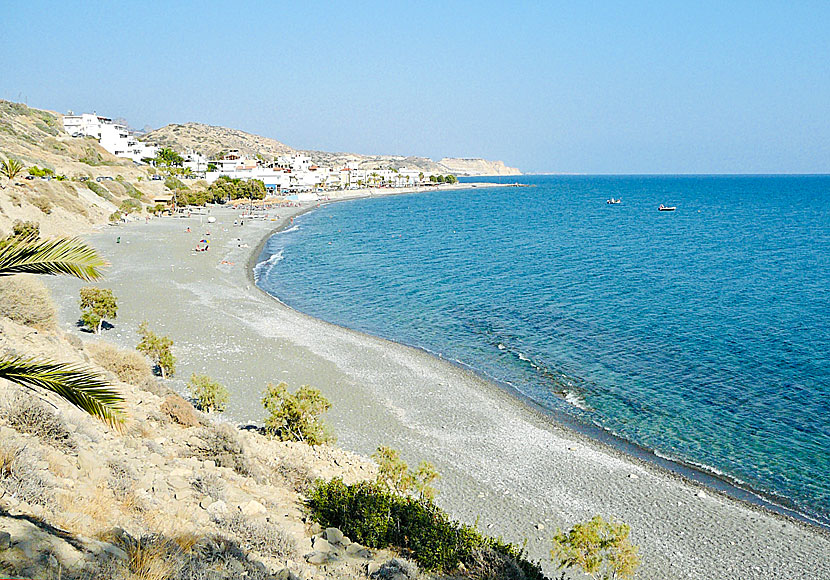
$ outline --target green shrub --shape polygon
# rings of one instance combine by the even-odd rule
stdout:
[[[553,549],[551,555],[559,561],[559,569],[579,569],[593,578],[600,580],[631,578],[640,563],[637,547],[629,541],[630,528],[627,524],[616,522],[606,522],[599,514],[588,521],[576,524],[567,532],[558,529],[553,539]]]
[[[114,197],[110,194],[108,190],[96,182],[89,179],[86,183],[88,188],[99,196],[108,201],[114,203],[115,201]]]
[[[149,330],[148,323],[145,321],[139,325],[138,332],[141,339],[135,349],[148,356],[159,369],[163,379],[174,374],[176,360],[172,352],[173,341],[169,337],[156,335],[153,331]]]
[[[545,578],[538,564],[527,561],[522,550],[500,540],[485,537],[472,527],[451,520],[447,514],[428,499],[418,499],[393,493],[376,483],[364,482],[347,485],[339,477],[330,481],[317,483],[307,502],[312,518],[325,527],[336,527],[353,540],[373,548],[394,547],[406,553],[424,569],[452,572],[461,564],[468,566],[474,564],[474,556],[484,550],[502,559],[510,559],[522,572],[521,578],[540,580]]]
[[[110,215],[108,219],[111,222],[117,222],[121,220],[122,219],[122,215],[120,211],[116,211],[111,214]]]
[[[229,398],[229,393],[226,387],[206,375],[202,375],[193,373],[187,386],[189,391],[196,401],[197,405],[199,409],[207,412],[220,411],[224,411]]]
[[[32,239],[31,240],[37,241],[40,237],[39,228],[39,223],[32,221],[22,221],[18,219],[13,222],[12,229],[12,233],[0,241],[0,247],[1,247],[13,242]]]
[[[335,439],[325,424],[320,420],[319,416],[328,411],[331,405],[319,390],[306,385],[302,386],[295,394],[289,393],[285,382],[275,385],[268,383],[263,399],[263,406],[269,414],[265,421],[265,430],[267,434],[277,437],[284,441],[301,441],[313,445],[319,445],[331,442]]]
[[[100,154],[92,145],[85,148],[84,153],[78,160],[83,163],[87,164],[91,166],[97,166],[103,164],[103,158]]]
[[[164,184],[168,189],[173,190],[187,190],[187,188],[182,181],[172,176],[168,176],[165,180]]]
[[[117,175],[115,179],[118,182],[125,188],[127,195],[134,199],[139,200],[143,198],[143,193],[130,183],[126,181],[122,175]],[[139,175],[138,179],[139,181],[143,178]]]
[[[410,494],[413,490],[417,492],[418,496],[423,499],[434,499],[436,491],[431,484],[440,477],[433,464],[423,460],[416,471],[411,471],[406,463],[401,459],[398,451],[386,446],[380,446],[372,456],[379,465],[377,481],[379,485],[385,487],[388,491],[402,495]]]
[[[82,311],[81,322],[88,328],[97,334],[101,333],[102,326],[104,319],[113,319],[117,317],[117,300],[112,291],[113,290],[94,287],[85,287],[80,289],[80,307]]]
[[[128,214],[134,212],[141,212],[143,207],[141,203],[135,199],[130,198],[122,201],[119,207],[119,211],[123,213]]]
[[[28,173],[33,176],[38,177],[54,176],[54,170],[47,168],[40,168],[37,166],[32,166],[27,169]]]

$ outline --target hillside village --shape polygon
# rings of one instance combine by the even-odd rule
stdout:
[[[254,183],[255,197],[269,197],[269,202],[327,199],[332,192],[376,188],[402,192],[414,187],[429,187],[446,180],[455,181],[454,166],[462,170],[459,175],[483,172],[514,174],[519,172],[498,162],[466,159],[434,161],[418,157],[374,156],[296,150],[275,140],[232,129],[198,124],[170,125],[142,135],[135,134],[124,122],[93,113],[63,115],[7,101],[0,101],[0,164],[9,159],[21,164],[13,179],[0,181],[0,231],[11,232],[14,222],[37,222],[43,235],[87,231],[96,224],[135,219],[187,205],[234,199],[225,191],[216,194],[215,182]]]
[[[141,140],[125,126],[106,117],[86,113],[81,115],[65,115],[62,120],[64,131],[74,138],[96,137],[102,147],[117,157],[127,158],[138,164],[158,165],[156,159],[160,151],[173,151],[178,155],[173,164],[179,169],[176,173],[191,179],[204,179],[209,185],[223,176],[230,179],[261,180],[269,192],[277,194],[350,189],[369,187],[390,187],[397,188],[448,181],[453,184],[457,178],[446,165],[430,164],[435,166],[424,170],[415,158],[412,168],[390,159],[385,165],[379,158],[374,166],[366,168],[366,162],[358,156],[351,156],[341,160],[329,157],[329,165],[323,165],[307,153],[292,150],[281,144],[267,151],[283,153],[275,156],[259,151],[251,155],[237,148],[214,152],[213,157],[193,148],[181,150],[180,143],[166,139],[164,148],[152,142],[152,132]],[[467,163],[484,160],[456,160]],[[434,170],[447,169],[446,174]]]
[[[0,379],[0,576],[12,578],[161,580],[167,578],[300,580],[345,578],[483,578],[496,565],[516,578],[541,578],[538,567],[523,560],[517,548],[487,539],[451,521],[437,507],[384,491],[371,482],[380,481],[377,463],[329,445],[282,441],[253,426],[243,429],[230,426],[172,390],[143,355],[94,337],[82,339],[57,325],[58,312],[45,285],[36,277],[0,275],[0,356],[7,362],[17,357],[59,361],[87,369],[118,389],[123,422],[114,429],[54,395]],[[263,179],[274,192],[288,190],[317,197],[319,188],[371,185],[393,187],[429,176],[393,169],[369,171],[355,167],[324,170],[304,154],[292,151],[267,161],[232,151],[209,158],[190,152],[162,168],[154,165],[165,149],[136,139],[124,125],[96,115],[64,116],[0,100],[0,231],[6,246],[30,239],[82,234],[125,217],[149,221],[172,191],[204,190],[219,181]],[[311,517],[307,508],[314,481],[348,486],[369,484],[381,500],[397,502],[403,510],[431,510],[422,527],[417,533],[432,534],[433,547],[463,540],[467,565],[434,563],[438,548],[395,549],[406,539],[395,540],[388,550],[368,538],[363,542]],[[434,572],[420,571],[416,556]]]

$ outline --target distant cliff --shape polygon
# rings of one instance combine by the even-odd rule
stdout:
[[[502,161],[490,161],[479,158],[444,158],[437,162],[447,168],[448,172],[457,175],[481,176],[488,175],[521,175],[521,171],[516,168],[506,166]]]
[[[505,166],[503,162],[480,159],[467,159],[445,158],[438,162],[422,157],[394,155],[365,155],[341,152],[307,151],[298,150],[273,139],[248,133],[240,130],[191,122],[184,124],[171,124],[142,135],[142,140],[172,148],[181,153],[192,149],[210,157],[231,149],[237,149],[247,156],[261,155],[269,159],[286,154],[305,153],[318,165],[334,167],[343,166],[349,163],[356,164],[362,169],[401,168],[417,169],[426,173],[468,175],[521,175],[518,169]]]

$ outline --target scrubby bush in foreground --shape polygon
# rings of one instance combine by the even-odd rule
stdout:
[[[87,349],[97,364],[115,374],[122,382],[138,385],[152,375],[152,371],[145,357],[134,351],[123,350],[112,344],[104,342],[87,344]]]
[[[545,580],[540,566],[527,560],[522,550],[502,541],[484,536],[474,528],[454,521],[430,500],[394,494],[377,483],[365,482],[349,485],[337,478],[330,481],[318,483],[311,493],[307,505],[313,518],[324,527],[337,527],[353,540],[373,548],[394,547],[406,553],[424,569],[452,572],[462,564],[467,568],[474,567],[482,553],[486,553],[494,568],[516,566],[521,572],[519,579]]]
[[[48,290],[42,282],[33,277],[22,275],[0,278],[0,316],[8,318],[18,323],[44,331],[54,330],[57,326],[57,312]]]
[[[36,435],[41,441],[59,448],[70,451],[75,449],[75,443],[70,432],[61,417],[47,408],[44,404],[36,400],[21,395],[10,399],[0,410],[0,417],[11,427],[21,433]]]
[[[226,387],[206,375],[197,374],[193,373],[187,386],[189,391],[196,401],[198,408],[206,412],[224,411],[229,398],[229,393]]]
[[[302,441],[314,446],[331,442],[335,439],[324,423],[320,420],[319,416],[328,411],[331,405],[319,390],[306,385],[299,388],[296,393],[292,394],[288,392],[287,384],[283,382],[276,385],[269,383],[266,388],[263,400],[263,405],[269,414],[265,421],[265,429],[266,433],[283,441]]]

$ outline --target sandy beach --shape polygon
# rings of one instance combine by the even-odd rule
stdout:
[[[206,373],[228,386],[231,394],[227,420],[240,423],[261,421],[261,394],[267,382],[286,381],[293,389],[305,383],[320,388],[333,404],[328,417],[342,447],[367,455],[383,443],[399,449],[412,465],[423,459],[434,462],[441,474],[438,503],[455,517],[519,545],[526,539],[530,557],[548,562],[551,537],[557,527],[565,527],[599,513],[629,523],[643,560],[637,578],[830,579],[830,534],[751,506],[680,478],[558,425],[493,384],[464,369],[421,351],[326,323],[290,309],[256,288],[252,281],[252,265],[264,240],[293,216],[317,204],[273,210],[265,220],[244,220],[244,226],[233,226],[241,211],[217,207],[187,218],[164,218],[105,228],[88,239],[112,264],[100,286],[111,288],[119,300],[118,318],[102,338],[132,349],[138,341],[135,329],[142,320],[173,339],[178,365],[172,384],[181,393],[192,372]],[[58,278],[47,281],[60,308],[61,326],[88,340],[93,337],[77,330],[79,281]],[[191,251],[206,236],[212,241],[208,252]]]

